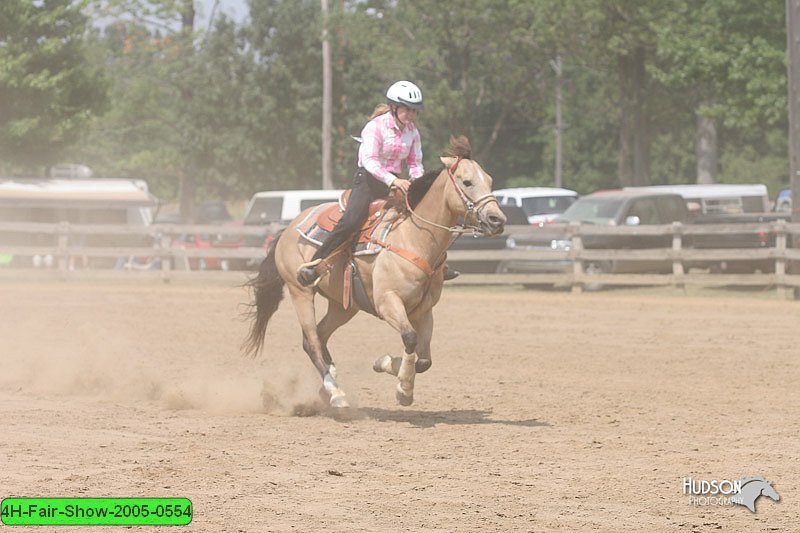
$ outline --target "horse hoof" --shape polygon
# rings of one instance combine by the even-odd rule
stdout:
[[[350,407],[350,406],[345,396],[343,395],[332,396],[330,400],[330,406],[337,409]]]
[[[410,395],[406,395],[398,385],[396,392],[396,399],[398,403],[402,406],[407,407],[413,404],[414,399],[413,397],[413,393]]]
[[[415,364],[416,373],[422,373],[426,371],[431,367],[432,363],[432,359],[418,359]]]
[[[397,376],[402,362],[402,357],[393,357],[387,354],[378,358],[373,364],[373,370],[379,373],[384,372],[396,376]]]
[[[373,370],[378,373],[384,372],[388,372],[388,371],[391,367],[391,356],[387,354],[376,359],[373,364]]]

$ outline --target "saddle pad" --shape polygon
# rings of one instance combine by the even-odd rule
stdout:
[[[296,229],[304,239],[319,248],[330,234],[330,230],[323,228],[319,223],[319,216],[324,216],[334,203],[326,203],[315,207],[296,227]],[[395,216],[384,216],[383,220],[375,226],[369,237],[382,241],[385,241],[397,217]],[[355,248],[353,255],[373,255],[379,253],[383,247],[373,242],[360,242],[367,235],[362,235],[358,243]]]

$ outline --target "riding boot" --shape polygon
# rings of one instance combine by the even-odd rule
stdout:
[[[448,265],[446,264],[445,264],[443,277],[444,281],[449,281],[457,278],[461,274],[459,271],[450,269]]]
[[[322,259],[316,259],[310,262],[302,264],[297,271],[297,278],[299,283],[304,287],[315,286],[318,282],[320,278],[320,275],[316,267],[321,263]]]

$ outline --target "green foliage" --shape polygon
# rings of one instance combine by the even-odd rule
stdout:
[[[658,36],[658,61],[651,64],[650,69],[654,76],[673,90],[680,91],[705,116],[718,118],[725,127],[736,129],[753,128],[764,123],[770,126],[785,124],[786,113],[785,16],[783,7],[766,9],[763,2],[752,0],[685,0],[673,2],[674,7],[653,23],[653,28]]]
[[[720,181],[766,182],[774,190],[786,175],[786,94],[784,9],[752,0],[665,0],[658,2],[623,0],[407,0],[346,0],[330,3],[328,26],[333,62],[333,156],[335,185],[348,186],[356,164],[357,146],[353,141],[392,81],[410,79],[422,87],[427,107],[419,118],[427,168],[434,168],[450,134],[468,134],[477,158],[495,178],[495,186],[553,185],[556,74],[550,62],[558,55],[563,61],[563,185],[583,193],[620,186],[637,155],[650,183],[687,183],[694,180],[697,113],[717,119],[720,154]],[[250,18],[238,24],[219,16],[206,30],[187,26],[188,7],[199,8],[197,0],[88,0],[96,13],[108,21],[101,36],[88,32],[78,4],[70,0],[0,1],[0,138],[0,159],[43,165],[74,143],[70,159],[88,164],[100,174],[145,178],[162,198],[197,192],[199,198],[246,198],[258,190],[321,186],[322,22],[319,0],[251,0]],[[42,46],[26,47],[25,35],[47,35],[58,18],[64,37],[38,40]],[[106,71],[109,102],[105,116],[98,117],[106,86],[97,73]],[[621,138],[635,149],[622,153]]]
[[[764,143],[740,144],[731,143],[726,146],[721,155],[721,164],[722,170],[719,181],[725,183],[763,183],[767,186],[773,199],[780,189],[788,185],[787,171],[788,165],[788,160],[786,152],[786,137],[783,131],[776,129],[764,137]]]
[[[59,161],[64,151],[74,143],[80,130],[94,114],[104,110],[106,85],[99,67],[88,63],[86,56],[87,18],[81,13],[82,3],[71,0],[50,0],[39,2],[27,0],[3,0],[0,4],[0,162],[8,169],[30,171]]]

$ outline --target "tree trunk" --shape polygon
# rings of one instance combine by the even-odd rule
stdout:
[[[712,118],[703,116],[698,113],[697,118],[696,145],[697,171],[696,182],[699,184],[711,184],[715,182],[718,171],[718,149],[716,120]]]
[[[618,170],[621,186],[637,186],[649,184],[650,166],[650,119],[648,111],[647,90],[647,81],[645,69],[645,50],[639,46],[632,53],[618,56],[618,73],[620,89],[620,131],[618,161]]]
[[[183,161],[184,168],[179,169],[178,174],[179,185],[178,189],[179,195],[180,216],[182,223],[195,223],[195,198],[196,184],[194,172],[187,170],[187,161]],[[194,52],[193,45],[194,25],[195,17],[194,0],[183,0],[181,10],[182,25],[181,29],[182,51],[187,62],[190,63],[190,59]],[[183,83],[180,90],[185,109],[190,109],[193,98],[192,88]]]
[[[179,200],[180,218],[182,223],[191,224],[195,222],[195,196],[196,184],[193,174],[180,169],[178,173],[179,185]]]

